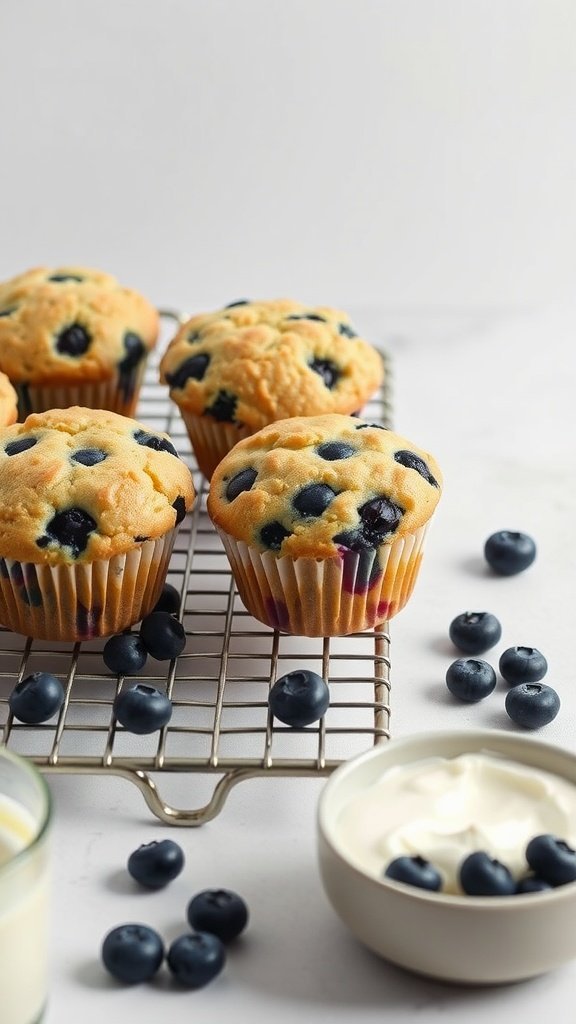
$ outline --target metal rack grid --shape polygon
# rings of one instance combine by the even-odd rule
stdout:
[[[149,659],[138,680],[165,689],[173,704],[172,720],[161,731],[145,737],[132,735],[115,722],[112,705],[119,690],[136,680],[115,676],[106,669],[101,654],[105,640],[68,644],[25,639],[0,627],[0,723],[2,742],[34,762],[43,772],[121,776],[138,786],[151,812],[165,823],[184,826],[200,825],[218,815],[232,786],[255,776],[326,776],[344,760],[389,737],[390,643],[387,622],[368,632],[334,639],[297,638],[267,628],[250,616],[239,600],[224,551],[205,511],[206,481],[199,476],[185,428],[164,387],[158,385],[158,354],[149,366],[138,410],[138,419],[153,429],[167,431],[194,474],[198,495],[194,510],[181,525],[167,577],[181,592],[180,613],[188,641],[181,657],[167,664]],[[314,668],[330,683],[331,704],[323,719],[315,726],[295,730],[273,720],[268,708],[268,692],[278,675],[301,666]],[[31,727],[12,717],[7,700],[13,687],[32,671],[51,671],[63,681],[66,697],[59,715],[48,723]],[[169,773],[202,773],[215,778],[211,797],[202,806],[178,808],[166,803],[159,789]],[[387,357],[386,387],[365,410],[366,418],[390,425],[390,375]],[[180,315],[167,312],[163,315],[180,320]]]

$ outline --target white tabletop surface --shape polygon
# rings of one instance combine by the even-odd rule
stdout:
[[[573,1000],[576,963],[527,983],[486,989],[462,988],[426,981],[388,965],[360,946],[345,930],[323,894],[316,863],[315,810],[323,779],[269,779],[244,781],[233,790],[218,818],[200,828],[174,830],[155,821],[135,786],[116,778],[49,777],[55,803],[51,992],[46,1024],[99,1024],[106,1019],[143,1022],[230,1021],[246,1024],[267,1019],[315,1024],[436,1021],[496,1022],[512,1019],[535,1024],[545,1018],[568,1019],[563,1008]],[[569,544],[576,510],[574,475],[574,348],[576,309],[410,313],[384,309],[356,310],[356,321],[364,334],[385,344],[394,356],[396,429],[435,454],[445,473],[445,490],[430,534],[420,579],[410,604],[392,624],[392,735],[454,727],[515,728],[505,715],[503,682],[481,705],[457,705],[447,693],[443,675],[457,653],[446,638],[449,622],[466,609],[493,611],[504,626],[501,643],[485,657],[494,664],[504,647],[520,644],[536,646],[549,658],[548,680],[562,697],[558,718],[538,735],[576,751],[576,692],[573,685],[573,636],[574,556]],[[100,941],[111,927],[130,920],[149,923],[169,940],[185,930],[184,908],[194,892],[213,886],[233,888],[244,896],[252,912],[248,931],[230,952],[224,974],[201,992],[178,990],[164,982],[124,989],[107,976],[99,962]],[[182,875],[163,892],[138,892],[124,870],[128,854],[142,842],[173,837],[185,848],[186,866]],[[501,527],[529,532],[538,544],[538,560],[524,574],[499,579],[487,572],[481,552],[487,535]],[[212,784],[199,776],[170,778],[170,794],[176,804],[199,804]]]

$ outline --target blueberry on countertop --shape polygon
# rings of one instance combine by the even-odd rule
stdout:
[[[508,692],[505,699],[505,708],[508,715],[516,724],[528,729],[534,729],[542,727],[554,720],[560,710],[560,699],[556,691],[551,687],[543,683],[536,682],[534,683],[523,683],[512,687]]]
[[[106,642],[103,649],[103,660],[110,671],[122,675],[136,675],[144,666],[147,659],[147,651],[141,637],[133,632],[110,637]]]
[[[526,858],[529,865],[538,877],[554,887],[576,881],[576,852],[566,841],[549,834],[542,834],[531,839],[526,848]]]
[[[64,689],[59,679],[50,673],[42,672],[34,672],[20,681],[13,690],[9,697],[9,706],[12,713],[19,720],[27,724],[39,724],[47,721],[59,711],[64,701]]]
[[[200,892],[190,900],[187,909],[187,919],[192,929],[196,931],[205,932],[216,935],[223,943],[228,943],[237,938],[246,927],[248,920],[248,909],[245,902],[239,895],[232,891],[224,889],[213,889]]]
[[[143,924],[125,924],[112,929],[105,937],[101,949],[102,960],[106,969],[119,981],[130,984],[140,983],[151,979],[159,969],[164,958],[164,948],[162,940],[155,930]]]
[[[127,731],[140,735],[144,735],[157,731],[168,723],[172,714],[172,706],[171,702],[166,694],[151,686],[139,683],[132,687],[122,689],[114,700],[113,709],[116,719]]]
[[[495,645],[500,639],[502,633],[500,622],[493,614],[486,612],[477,612],[467,611],[454,618],[449,627],[449,635],[452,642],[458,649],[468,654],[480,654]]]
[[[170,660],[179,656],[186,646],[186,636],[183,624],[167,611],[154,611],[143,619],[140,628],[140,635],[149,654],[157,660]]]
[[[296,728],[302,728],[321,719],[328,709],[330,697],[328,687],[324,679],[313,671],[303,669],[290,672],[279,678],[274,684],[269,693],[269,706],[274,716],[283,723]]]
[[[460,866],[459,873],[459,879],[461,887],[466,894],[474,896],[492,896],[513,895],[516,890],[516,882],[507,867],[484,851],[476,851],[465,858]]]
[[[491,694],[496,686],[496,674],[493,668],[484,660],[471,659],[459,659],[453,662],[449,667],[446,674],[446,684],[450,692],[457,698],[465,702],[472,703],[478,702]]]
[[[177,877],[181,872],[184,866],[185,858],[182,848],[172,840],[155,841],[142,845],[131,853],[128,859],[127,866],[128,872],[138,883],[147,888],[152,889],[162,888]]]
[[[515,646],[504,651],[499,660],[499,670],[503,678],[511,685],[516,685],[527,682],[536,682],[541,680],[546,674],[548,668],[547,661],[543,654],[534,647]]]
[[[486,560],[492,569],[499,575],[514,575],[526,569],[534,562],[536,555],[536,546],[534,540],[529,536],[520,532],[501,530],[491,535],[485,543],[484,552]]]
[[[436,868],[427,860],[420,855],[410,856],[395,857],[385,869],[384,875],[393,880],[431,891],[439,891],[442,884],[442,877]]]
[[[169,948],[167,955],[168,966],[175,979],[182,985],[189,988],[196,989],[203,987],[216,977],[224,967],[226,957],[224,945],[216,935],[203,932],[182,935],[173,941]]]

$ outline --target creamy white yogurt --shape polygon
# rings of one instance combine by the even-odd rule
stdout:
[[[558,776],[487,753],[463,754],[452,759],[431,758],[387,769],[375,783],[353,796],[341,812],[336,825],[339,844],[350,860],[365,872],[381,878],[387,865],[396,857],[420,855],[434,864],[443,877],[442,891],[459,894],[458,869],[463,859],[472,852],[482,850],[506,864],[516,879],[527,873],[525,851],[528,841],[537,834],[550,833],[574,845],[576,841],[576,786]]]

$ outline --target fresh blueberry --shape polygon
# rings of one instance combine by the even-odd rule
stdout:
[[[403,510],[386,496],[379,496],[368,501],[358,509],[364,543],[364,547],[376,547],[383,542],[386,537],[396,531],[403,514]]]
[[[535,683],[525,683],[514,686],[508,691],[505,700],[505,708],[508,715],[516,724],[528,729],[534,729],[542,727],[554,720],[560,710],[560,699],[556,691],[551,687],[545,684],[537,682]]]
[[[107,458],[107,453],[96,448],[77,449],[71,456],[71,460],[84,466],[91,467],[103,461]]]
[[[326,359],[314,358],[309,364],[310,369],[321,377],[327,389],[332,390],[336,385],[342,373],[332,361]]]
[[[542,834],[531,839],[526,848],[526,858],[529,865],[538,877],[554,887],[567,884],[576,880],[576,851],[568,845],[566,841],[549,834]]]
[[[326,461],[335,461],[349,458],[357,453],[357,449],[351,445],[341,441],[336,441],[332,442],[326,442],[320,445],[317,449],[317,454]]]
[[[236,893],[225,889],[203,890],[191,899],[187,908],[187,918],[192,929],[196,931],[205,932],[215,935],[224,943],[232,942],[245,928],[248,921],[248,911],[245,901]]]
[[[468,611],[457,616],[451,623],[449,629],[449,635],[452,642],[458,649],[468,654],[479,654],[494,646],[501,638],[501,624],[493,614],[486,612],[472,612]]]
[[[385,870],[384,875],[393,880],[431,891],[439,891],[442,884],[442,877],[435,867],[423,857],[417,855],[413,856],[400,856],[391,861]]]
[[[324,679],[313,671],[303,669],[290,672],[279,678],[271,688],[268,701],[273,715],[280,721],[292,727],[302,728],[321,719],[328,709],[330,697],[328,687]]]
[[[129,633],[110,637],[106,642],[103,649],[103,660],[110,671],[122,675],[136,675],[144,666],[147,659],[147,651],[139,634]]]
[[[165,886],[179,875],[183,869],[185,860],[182,848],[174,840],[155,841],[142,845],[131,853],[128,859],[127,868],[130,875],[141,885],[150,889],[158,889]]]
[[[164,958],[164,948],[161,938],[155,930],[143,924],[125,924],[112,929],[104,938],[101,953],[105,968],[119,981],[130,984],[143,982],[152,978],[160,967]]]
[[[175,526],[179,525],[185,517],[186,513],[186,504],[184,496],[179,495],[172,504],[172,508],[175,510],[176,516],[175,522]]]
[[[516,889],[516,893],[518,894],[548,891],[552,889],[551,885],[543,879],[533,875],[527,875],[518,881]]]
[[[9,706],[14,716],[26,724],[40,724],[50,719],[59,711],[64,701],[64,689],[59,679],[50,673],[44,672],[34,672],[19,682],[13,690],[9,697]]]
[[[184,388],[189,379],[200,381],[205,377],[210,361],[210,354],[202,353],[191,357],[184,361],[174,373],[166,374],[166,379],[169,385],[173,388]]]
[[[474,896],[492,896],[511,895],[515,893],[516,885],[514,878],[506,866],[483,851],[476,851],[465,858],[460,866],[459,873],[459,879],[461,887],[466,894]]]
[[[146,353],[146,348],[141,338],[133,332],[126,332],[123,339],[123,345],[126,354],[119,364],[119,369],[122,374],[127,374],[135,369],[144,357]]]
[[[174,940],[168,949],[167,960],[168,966],[177,981],[184,986],[195,989],[203,987],[216,977],[224,967],[226,957],[224,945],[216,935],[203,932],[199,932],[191,934],[185,934]]]
[[[475,703],[490,695],[496,686],[496,674],[491,666],[483,660],[469,659],[458,659],[449,666],[446,675],[446,684],[449,690],[456,698],[469,703]]]
[[[348,324],[341,321],[338,325],[338,330],[341,335],[350,339],[352,339],[358,336],[356,331]]]
[[[534,562],[536,555],[536,546],[534,540],[529,536],[520,532],[502,530],[491,535],[485,543],[484,554],[487,562],[497,574],[506,576],[516,574],[526,569]]]
[[[143,619],[140,629],[140,635],[149,654],[158,661],[170,660],[179,656],[186,646],[186,635],[182,623],[173,617],[170,613],[162,611],[154,611]]]
[[[83,277],[78,275],[66,273],[56,273],[48,277],[48,281],[55,283],[74,282],[78,283],[84,281]]]
[[[536,682],[542,679],[546,674],[548,667],[546,658],[536,648],[517,646],[505,650],[499,660],[499,670],[503,678],[511,685],[517,685],[524,682]]]
[[[336,496],[336,492],[326,484],[318,483],[314,483],[306,486],[294,495],[292,504],[294,508],[300,515],[314,517],[321,516]]]
[[[231,502],[241,493],[248,491],[251,489],[257,477],[257,470],[250,468],[246,468],[238,473],[228,481],[225,492],[227,500]]]
[[[22,437],[16,439],[5,446],[5,452],[7,456],[14,456],[30,449],[37,444],[38,439],[34,437]]]
[[[153,612],[166,612],[172,615],[179,613],[181,597],[180,591],[176,587],[166,582],[163,587],[162,592],[158,601],[154,607]]]
[[[90,335],[86,329],[77,322],[63,329],[56,337],[56,348],[59,353],[74,357],[78,357],[84,354],[90,346],[92,340]]]
[[[166,694],[151,686],[139,683],[132,687],[122,689],[115,699],[113,706],[114,715],[118,721],[127,731],[140,735],[152,733],[160,729],[168,723],[172,714],[172,704]]]
[[[291,535],[291,532],[284,527],[279,521],[274,521],[265,525],[260,532],[260,538],[262,543],[270,550],[279,551],[285,538]]]
[[[302,314],[294,314],[288,315],[285,319],[289,321],[308,320],[319,322],[327,322],[325,317],[319,314],[311,313],[304,313]]]
[[[179,459],[177,451],[169,440],[158,435],[149,433],[143,430],[137,430],[134,434],[134,439],[139,445],[148,447],[156,451],[169,453]]]
[[[212,404],[205,409],[205,414],[210,415],[218,421],[223,422],[235,422],[235,415],[237,403],[237,397],[224,390],[220,390]]]
[[[433,486],[438,487],[438,483],[431,473],[429,468],[424,460],[414,453],[408,450],[399,450],[394,453],[394,460],[406,468],[412,469],[419,473],[425,480]]]
[[[57,513],[53,517],[47,524],[45,534],[36,540],[38,547],[46,547],[53,541],[64,547],[69,547],[73,558],[77,558],[87,547],[90,534],[98,528],[94,519],[82,509],[73,507]]]

